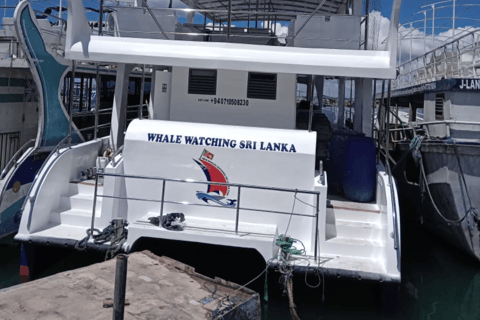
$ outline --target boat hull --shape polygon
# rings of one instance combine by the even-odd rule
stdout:
[[[477,163],[480,155],[480,144],[473,143],[465,144],[454,144],[444,141],[424,141],[421,147],[422,161],[415,164],[411,154],[402,162],[394,173],[399,183],[401,202],[413,210],[404,210],[408,216],[408,212],[415,213],[407,218],[419,220],[429,229],[459,249],[480,260],[480,225],[477,221],[474,208],[480,208],[480,199],[478,195],[480,191],[480,168]],[[408,143],[398,145],[396,158],[408,150]],[[422,162],[426,178],[426,182],[421,172]],[[417,181],[408,181],[413,178],[417,178]],[[462,171],[465,182],[462,177]]]
[[[13,171],[7,175],[2,183],[6,185],[4,191],[1,195],[0,200],[0,238],[4,237],[17,232],[21,218],[21,211],[25,198],[38,171],[44,163],[46,156],[42,154],[34,155],[32,151],[28,151],[26,156],[21,159],[18,163],[19,165],[11,169]],[[3,187],[0,184],[0,191]]]

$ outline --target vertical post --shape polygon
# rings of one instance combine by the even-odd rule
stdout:
[[[432,51],[435,47],[434,38],[435,20],[435,4],[432,4]],[[434,68],[435,70],[435,65]]]
[[[165,190],[166,182],[167,181],[163,180],[162,191],[161,201],[160,216],[160,223],[161,225],[162,216],[163,218],[164,202]]]
[[[425,55],[427,51],[426,50],[426,41],[427,25],[427,14],[426,9],[424,12],[423,10],[424,16],[424,42],[423,40],[424,44],[424,53]]]
[[[345,116],[345,79],[344,77],[340,77],[339,82],[338,103],[338,109],[337,124],[337,128],[340,129],[344,128]]]
[[[411,62],[412,58],[413,42],[413,24],[411,21],[410,26],[410,73],[412,70],[411,71],[412,66]]]
[[[125,295],[126,293],[127,268],[128,264],[128,255],[124,254],[118,254],[117,257],[115,277],[114,297],[113,314],[113,320],[123,320],[124,318]]]
[[[386,112],[387,116],[386,121],[386,146],[385,150],[386,154],[386,162],[390,162],[389,154],[390,130],[390,117],[391,89],[391,80],[388,80],[388,88],[386,108]]]
[[[228,14],[227,37],[227,42],[230,42],[231,23],[232,5],[232,0],[229,0],[228,5]]]
[[[100,92],[101,94],[100,87],[100,83],[99,66],[99,62],[97,62],[96,69],[96,86],[95,90],[96,92],[95,111],[95,119],[94,138],[96,141],[98,133],[99,118],[100,98]]]
[[[399,53],[399,61],[398,65],[401,65],[402,63],[402,38],[401,33],[398,38],[399,43],[398,47]]]
[[[144,101],[143,103],[144,95],[145,76],[145,65],[143,65],[142,72],[141,86],[140,91],[141,89],[140,96],[140,103],[138,109],[138,118],[141,119],[143,118],[143,109]]]
[[[354,104],[353,97],[353,78],[351,78],[350,81],[350,94],[349,98],[350,102],[349,111],[349,118],[352,122],[352,106],[355,105],[355,106],[354,110],[357,111],[357,100],[359,104],[360,102],[360,95],[357,96],[357,92],[355,94],[355,102]],[[360,114],[356,113],[356,118],[360,118],[358,117],[361,116],[361,111]],[[356,84],[358,83],[356,82],[355,82]],[[357,86],[356,89],[357,90]],[[357,119],[356,121],[358,121]],[[361,131],[360,129],[359,131]]]
[[[248,7],[247,22],[247,32],[249,32],[250,26],[250,18],[251,4],[251,0],[248,0]]]
[[[453,0],[453,23],[452,21],[453,27],[452,26],[453,30],[453,39],[455,35],[455,29],[456,23],[455,25],[456,19],[456,0]]]
[[[311,132],[313,123],[313,106],[314,80],[314,76],[312,75],[311,74],[308,88],[308,99],[310,103],[309,112],[309,118],[308,131]]]
[[[87,97],[88,97],[86,101],[86,106],[87,110],[85,111],[89,112],[91,111],[91,107],[92,101],[91,97],[92,95],[92,89],[93,77],[90,75],[88,75],[87,82]]]
[[[69,116],[69,137],[68,141],[69,143],[69,147],[71,147],[72,141],[72,132],[73,112],[73,97],[74,93],[75,77],[75,60],[72,61],[72,66],[70,84],[70,88],[69,105],[69,109],[70,113]]]
[[[238,186],[237,201],[236,218],[235,229],[235,233],[238,234],[239,218],[240,202],[241,188],[242,187]]]
[[[316,198],[316,214],[315,237],[315,244],[314,259],[317,260],[318,242],[319,232],[318,228],[319,216],[319,203],[320,203],[319,199],[320,193],[317,193]]]
[[[379,121],[378,145],[377,160],[377,162],[380,158],[380,151],[382,146],[383,140],[385,121],[384,115],[382,118],[382,112],[384,101],[385,81],[386,80],[382,80],[381,98],[379,106],[378,114],[377,118]]]
[[[83,111],[83,107],[84,89],[84,74],[81,74],[80,79],[80,91],[78,112],[82,112]]]
[[[103,4],[104,0],[100,0],[99,11],[99,24],[98,35],[100,36],[102,34],[103,24]]]
[[[370,2],[370,0],[366,0],[366,9],[365,28],[364,50],[368,50],[368,46],[369,20]]]
[[[206,33],[207,16],[207,12],[204,12],[204,27],[203,32]]]
[[[59,18],[58,22],[60,27],[60,33],[58,38],[56,50],[57,49],[58,51],[58,47],[60,46],[61,39],[63,35],[63,22],[62,18],[63,8],[63,2],[64,1],[60,0],[59,7]]]
[[[256,0],[256,7],[255,22],[255,27],[257,30],[258,26],[258,16],[259,4],[259,0]]]
[[[276,29],[277,21],[277,17],[275,14],[274,19],[274,33],[273,31],[274,35],[276,35]]]
[[[371,137],[374,137],[374,120],[375,116],[376,98],[376,85],[377,81],[378,80],[374,79],[373,97],[372,111],[371,124]]]
[[[95,219],[96,213],[96,203],[97,199],[98,183],[99,173],[97,168],[97,170],[95,174],[95,184],[93,202],[92,214],[91,223],[91,232],[93,232],[94,228]]]

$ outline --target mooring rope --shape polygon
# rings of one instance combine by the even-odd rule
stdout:
[[[419,149],[421,144],[421,139],[419,143],[412,141],[414,150],[413,154],[419,161],[422,178],[428,194],[432,204],[435,210],[442,219],[448,223],[453,224],[458,224],[464,221],[469,214],[471,214],[476,224],[478,229],[480,230],[480,221],[478,218],[477,210],[472,204],[462,167],[456,144],[452,140],[459,167],[460,174],[465,188],[470,207],[466,210],[465,215],[461,218],[457,220],[452,220],[447,218],[442,214],[434,200],[430,190],[425,171],[424,167],[423,158],[421,153]]]

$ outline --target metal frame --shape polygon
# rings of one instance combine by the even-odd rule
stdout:
[[[444,78],[474,78],[480,76],[480,30],[474,30],[456,39],[407,62],[398,66],[399,74],[398,78],[391,84],[394,90],[435,81]]]
[[[225,42],[230,42],[232,37],[240,38],[243,37],[255,37],[259,38],[272,39],[276,38],[275,31],[277,21],[289,21],[296,18],[299,15],[309,15],[308,19],[303,24],[297,34],[286,38],[288,46],[313,16],[318,15],[329,16],[334,15],[339,16],[341,15],[350,16],[349,14],[341,13],[343,8],[348,4],[348,0],[321,0],[320,3],[301,0],[294,3],[288,0],[269,0],[268,4],[259,4],[259,0],[252,7],[251,0],[229,0],[226,4],[222,1],[198,1],[195,8],[153,8],[148,5],[146,0],[142,0],[142,6],[125,6],[101,5],[101,8],[105,8],[112,12],[119,8],[125,9],[140,10],[147,11],[159,29],[148,32],[141,32],[145,34],[157,34],[160,32],[165,39],[174,39],[176,35],[202,36],[221,35],[225,35]],[[191,33],[171,32],[165,31],[160,24],[154,14],[154,11],[159,11],[177,13],[200,14],[205,17],[203,24],[193,25],[199,28],[203,26],[204,31]],[[247,28],[240,28],[248,31],[243,34],[232,33],[231,21],[248,21]],[[270,30],[267,35],[252,35],[248,30],[266,29]],[[111,32],[106,32],[99,28],[99,34],[112,35],[116,32],[131,33],[137,33],[134,31],[124,31],[120,30]],[[266,27],[258,28],[258,22],[259,16],[265,23]],[[251,15],[255,15],[255,28],[250,27]],[[326,40],[351,41],[353,39],[324,39]],[[362,25],[365,20],[366,16],[360,14]],[[207,19],[212,21],[212,26],[206,26]],[[100,16],[99,26],[102,22],[102,16]],[[189,5],[189,0],[182,1]],[[222,23],[228,23],[224,27]]]
[[[0,169],[2,173],[0,176],[0,179],[2,179],[5,173],[4,171],[11,165],[12,160],[16,158],[20,151],[24,149],[26,145],[30,144],[31,140],[27,141],[27,143],[20,147],[21,131],[16,132],[10,132],[0,133]]]

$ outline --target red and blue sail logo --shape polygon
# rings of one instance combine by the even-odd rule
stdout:
[[[206,192],[197,191],[196,195],[198,199],[202,200],[207,203],[213,202],[222,206],[231,207],[235,207],[237,199],[225,199],[229,192],[229,185],[223,185],[215,184],[215,182],[224,184],[228,183],[228,179],[226,175],[221,168],[212,162],[213,158],[213,154],[204,149],[199,159],[193,159],[201,168],[205,174],[206,178],[209,182]]]

